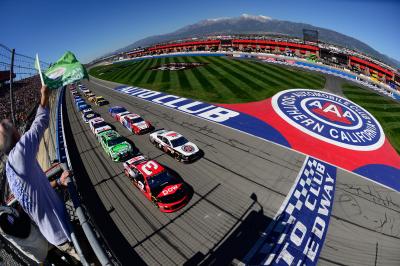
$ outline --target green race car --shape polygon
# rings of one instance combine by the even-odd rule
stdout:
[[[129,158],[132,153],[133,155],[133,149],[131,145],[127,142],[125,138],[120,135],[114,130],[108,130],[98,134],[98,138],[100,143],[107,154],[111,157],[113,161],[124,161],[124,160]]]

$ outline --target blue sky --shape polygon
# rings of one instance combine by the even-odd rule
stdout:
[[[72,50],[82,62],[87,62],[96,57],[130,44],[135,41],[148,36],[170,32],[203,19],[222,17],[234,17],[242,14],[263,15],[277,19],[308,23],[317,26],[328,28],[356,38],[368,44],[379,51],[400,61],[400,50],[398,44],[400,40],[399,20],[400,6],[400,1],[394,0],[336,0],[332,1],[320,0],[293,1],[259,0],[183,1],[179,0],[157,1],[140,1],[118,0],[107,1],[85,0],[54,1],[42,0],[0,0],[1,19],[0,34],[0,43],[15,49],[19,53],[33,56],[37,51],[43,60],[49,62],[55,61],[67,50]]]

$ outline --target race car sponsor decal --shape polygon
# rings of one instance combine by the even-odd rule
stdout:
[[[334,200],[336,176],[336,167],[311,157],[307,157],[291,189],[274,219],[267,228],[261,238],[257,241],[255,245],[245,257],[244,262],[251,265],[316,265],[327,233],[332,207]]]
[[[344,98],[330,93],[312,90],[302,89],[294,89],[280,92],[272,98],[272,105],[275,111],[285,120],[290,124],[300,130],[314,137],[329,143],[348,149],[364,151],[375,150],[379,148],[383,145],[385,138],[381,125],[378,122],[370,113],[358,105]]]
[[[158,195],[158,197],[161,197],[173,194],[174,193],[180,188],[182,184],[174,184],[176,185],[171,185],[164,188]]]
[[[186,152],[192,152],[194,149],[194,147],[190,145],[184,145],[183,147],[182,145],[182,150]]]
[[[126,86],[120,86],[113,89],[116,91],[150,102],[183,112],[197,117],[203,119],[224,125],[261,138],[266,139],[285,146],[290,147],[289,143],[286,140],[274,127],[252,116],[219,106],[169,94],[136,87]]]

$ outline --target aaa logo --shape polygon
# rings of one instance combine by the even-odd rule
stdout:
[[[382,128],[376,119],[367,111],[358,105],[344,98],[330,93],[304,89],[294,89],[280,92],[272,98],[272,104],[274,109],[280,117],[296,128],[320,140],[348,149],[366,151],[377,149],[383,145],[385,138]]]

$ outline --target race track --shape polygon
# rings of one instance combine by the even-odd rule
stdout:
[[[73,155],[73,166],[78,178],[78,185],[87,207],[99,230],[120,262],[125,264],[135,258],[134,250],[147,265],[213,264],[218,265],[229,264],[234,258],[241,260],[252,246],[277,212],[289,191],[304,161],[306,156],[279,146],[192,116],[120,94],[111,90],[119,84],[91,78],[91,82],[83,83],[97,95],[102,95],[113,105],[121,105],[151,121],[155,127],[175,130],[183,134],[199,146],[204,152],[204,157],[191,164],[179,163],[153,146],[148,139],[148,135],[134,136],[117,122],[113,121],[107,113],[108,106],[93,108],[121,134],[129,138],[143,154],[176,171],[194,190],[193,197],[185,208],[173,214],[162,214],[134,187],[123,173],[122,163],[111,162],[73,105],[70,93],[66,92],[67,114],[75,144],[68,143]],[[327,237],[319,261],[319,265],[400,265],[400,199],[399,194],[348,172],[338,169],[335,200]]]

